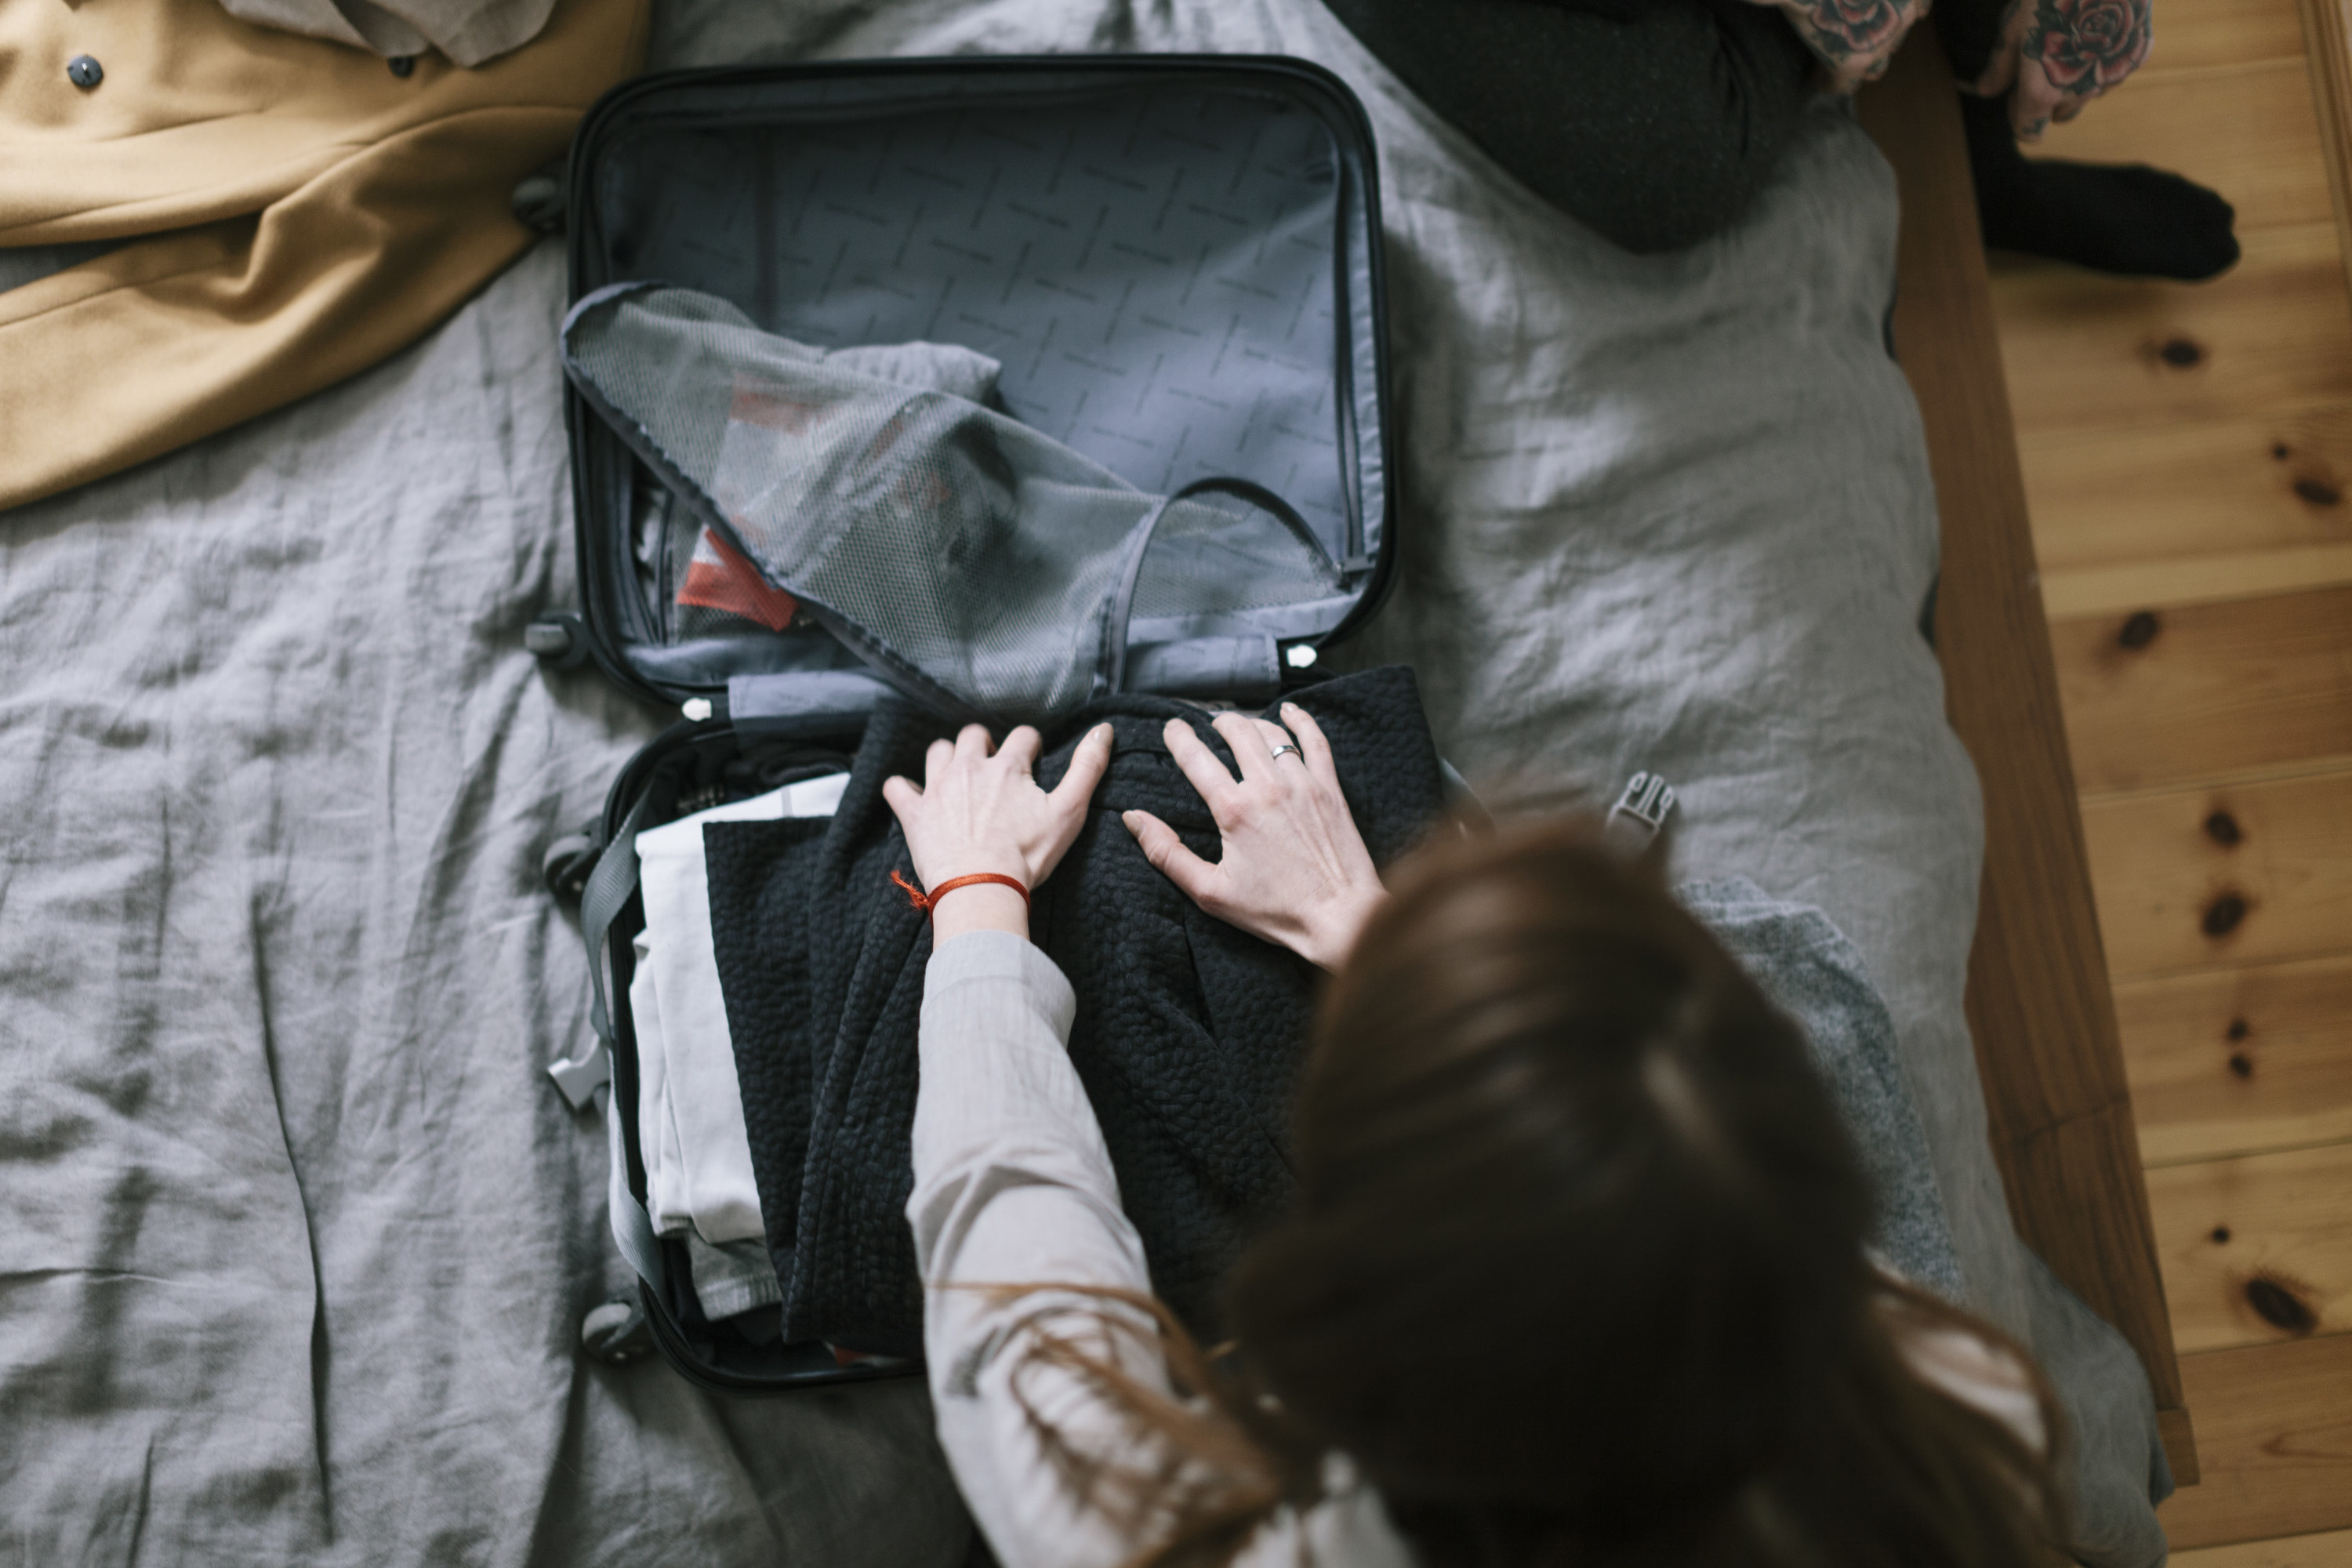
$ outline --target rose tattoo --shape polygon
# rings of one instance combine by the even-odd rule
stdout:
[[[2152,43],[2151,0],[2037,0],[2034,19],[2024,41],[2023,55],[2038,61],[2053,87],[2070,95],[2087,98],[2118,84],[2147,58]]]
[[[1906,7],[1893,0],[1809,0],[1801,8],[1808,24],[1809,41],[1827,58],[1840,62],[1858,55],[1873,55],[1887,50],[1902,36],[1907,24]]]
[[[2011,123],[2021,140],[2037,140],[2053,121],[2070,121],[2093,99],[2116,87],[2148,57],[2151,40],[2151,0],[2011,0],[2003,16],[2001,41],[1982,74],[1969,89],[1982,96],[2008,95]]]
[[[1813,52],[1828,66],[1833,87],[1843,92],[1882,74],[1911,25],[1927,13],[1929,0],[1777,0],[1780,8]]]

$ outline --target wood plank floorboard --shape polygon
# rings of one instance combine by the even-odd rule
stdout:
[[[1992,281],[2015,421],[2035,432],[2120,427],[2308,410],[2352,403],[2352,324],[2336,228],[2329,223],[2252,231],[2242,237],[2244,258],[2229,274],[2201,286],[2143,279],[2118,280],[2048,262],[2011,261],[1996,268]]]
[[[2170,1568],[2352,1568],[2352,1531],[2341,1531],[2179,1552],[2170,1557]]]
[[[2188,145],[2168,149],[2166,168],[2228,195],[2240,233],[2283,226],[2334,223],[2333,205],[2305,61],[2300,54],[2237,67],[2139,78],[2070,125],[2053,125],[2039,151],[2042,155],[2096,163],[2137,163],[2177,124],[2197,124],[2200,133]]]
[[[2115,996],[2140,1146],[2148,1167],[2352,1139],[2352,958],[2335,958],[2299,963],[2241,966],[2119,984]]]
[[[2146,1173],[2176,1346],[2183,1354],[2352,1330],[2352,1231],[2343,1221],[2352,1210],[2352,1142],[2151,1169]]]
[[[2140,609],[2225,602],[2322,586],[2352,585],[2352,542],[2297,548],[2167,559],[2044,573],[2042,582],[2045,610],[2053,616],[2074,617],[2091,615],[2127,616]]]
[[[2328,955],[2352,948],[2352,770],[2258,783],[2085,800],[2083,818],[2110,973],[2117,980],[2241,963],[2273,962]]]
[[[2230,68],[2280,58],[2304,59],[2305,39],[2295,5],[2274,0],[2163,0],[2157,16],[2155,45],[2149,59],[2129,85],[2135,89],[2177,74]],[[2166,144],[2179,138],[2166,134]]]
[[[2326,758],[2352,759],[2352,586],[2257,599],[2053,621],[2051,633],[2076,784],[2083,795],[2153,787]]]
[[[2045,574],[2084,567],[2352,544],[2352,405],[2280,415],[2241,416],[2166,426],[2021,431],[2020,442],[2038,558]]]
[[[2187,1402],[2195,1417],[2202,1479],[2158,1509],[2173,1545],[2179,1550],[2352,1528],[2352,1334],[2330,1336],[2186,1356],[2181,1359]]]

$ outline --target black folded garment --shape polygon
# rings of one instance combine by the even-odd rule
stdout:
[[[919,1352],[922,1298],[904,1206],[911,1191],[910,1141],[918,1079],[917,1032],[930,928],[889,875],[913,876],[903,837],[880,792],[891,774],[920,778],[925,747],[952,731],[910,705],[887,705],[874,716],[834,818],[709,824],[705,828],[714,939],[770,1248],[783,1287],[785,1336],[892,1355]],[[1251,1229],[1288,1195],[1288,1104],[1317,992],[1312,965],[1202,912],[1148,863],[1118,816],[1139,806],[1165,819],[1196,852],[1214,860],[1221,842],[1207,808],[1167,752],[1160,732],[1169,717],[1185,718],[1231,768],[1232,756],[1201,709],[1169,699],[1128,695],[1091,705],[1057,722],[1034,773],[1048,789],[1063,777],[1077,740],[1098,721],[1115,725],[1114,758],[1075,847],[1032,902],[1032,936],[1068,975],[1078,1001],[1069,1051],[1102,1127],[1127,1211],[1142,1237],[1156,1291],[1193,1326],[1209,1332],[1213,1289]],[[1443,809],[1437,757],[1411,671],[1392,667],[1335,679],[1295,695],[1329,736],[1347,799],[1378,863],[1411,847]]]

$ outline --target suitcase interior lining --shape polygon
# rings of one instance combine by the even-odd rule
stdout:
[[[1363,173],[1326,105],[1231,69],[1110,73],[1045,67],[983,76],[823,73],[649,93],[598,126],[585,245],[575,258],[575,296],[612,280],[655,279],[726,297],[771,331],[823,347],[923,340],[960,343],[998,359],[1003,410],[1154,494],[1218,473],[1255,480],[1292,502],[1335,559],[1368,564],[1379,556],[1386,510]],[[641,674],[688,684],[752,673],[845,667],[822,636],[695,637],[684,643],[657,565],[689,521],[677,508],[611,531],[637,548],[613,551],[649,641],[625,649]],[[1349,594],[1219,616],[1216,626],[1139,618],[1138,640],[1248,631],[1285,638],[1328,634],[1360,597],[1361,572]]]

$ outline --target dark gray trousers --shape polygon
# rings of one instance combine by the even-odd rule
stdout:
[[[1616,243],[1641,254],[1685,248],[1736,221],[1772,172],[1814,91],[1815,58],[1777,9],[1739,0],[1325,0],[1329,9],[1413,91],[1531,190]],[[1981,69],[1998,29],[2000,0],[1941,0],[1934,13],[1964,79]]]

